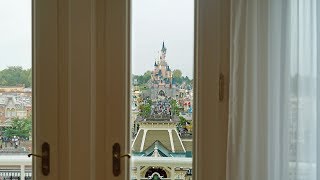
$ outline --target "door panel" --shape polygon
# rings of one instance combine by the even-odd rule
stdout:
[[[34,35],[35,39],[34,44],[34,65],[35,69],[34,73],[35,87],[35,123],[36,125],[34,134],[36,154],[41,154],[41,146],[43,142],[48,142],[51,150],[51,168],[49,176],[44,177],[41,172],[41,159],[35,158],[35,171],[37,179],[61,180],[82,179],[105,179],[96,176],[95,162],[97,158],[95,152],[96,148],[95,127],[96,120],[95,116],[96,98],[95,73],[96,55],[95,46],[96,41],[95,14],[96,1],[86,0],[56,0],[50,1],[34,0]]]
[[[115,178],[112,174],[112,147],[114,143],[119,143],[121,148],[121,155],[129,152],[128,130],[129,122],[127,120],[129,117],[129,93],[130,84],[128,82],[130,76],[128,60],[129,56],[129,21],[128,15],[129,13],[129,1],[125,0],[107,0],[105,6],[105,74],[106,80],[104,85],[106,94],[105,99],[106,106],[105,107],[105,132],[106,154],[105,159],[106,163],[106,179],[128,179],[128,158],[121,158],[121,175]]]
[[[50,145],[51,154],[50,175],[46,178],[41,174],[41,158],[34,158],[33,173],[36,179],[57,179],[58,177],[57,171],[58,167],[57,161],[58,157],[57,148],[58,143],[57,132],[58,106],[57,108],[58,86],[57,71],[58,67],[57,56],[57,18],[56,20],[57,12],[57,1],[34,1],[33,14],[33,60],[33,76],[34,88],[33,95],[34,99],[33,103],[34,125],[33,131],[34,147],[34,153],[40,155],[41,155],[41,144],[47,141]]]
[[[198,0],[197,17],[198,26],[196,35],[197,37],[196,59],[197,67],[195,71],[197,72],[197,100],[196,119],[198,123],[196,125],[196,138],[197,140],[195,150],[195,170],[194,174],[195,179],[205,179],[209,177],[215,180],[226,179],[226,166],[227,144],[228,114],[228,96],[229,44],[229,1],[221,0]],[[224,83],[219,83],[220,74],[224,75]],[[223,92],[223,100],[219,100],[219,91]],[[203,167],[211,167],[209,169]]]

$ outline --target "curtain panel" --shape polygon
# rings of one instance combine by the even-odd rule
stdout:
[[[261,1],[249,0],[231,0],[231,64],[229,125],[227,179],[232,180],[315,180],[320,179],[320,119],[320,36],[320,0],[265,0]]]

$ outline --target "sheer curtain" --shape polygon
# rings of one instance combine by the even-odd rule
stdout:
[[[320,0],[231,0],[231,67],[228,153],[227,180],[320,180],[320,67]]]

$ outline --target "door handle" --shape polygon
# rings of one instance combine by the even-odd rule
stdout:
[[[34,156],[35,157],[41,158],[42,159],[41,163],[42,167],[41,170],[42,168],[42,173],[44,176],[48,176],[50,172],[50,145],[46,142],[45,141],[42,145],[42,155],[30,154],[28,154],[28,157]]]
[[[113,172],[114,176],[119,176],[121,172],[121,159],[122,157],[126,157],[130,158],[132,156],[129,154],[120,155],[121,150],[120,145],[119,143],[115,143],[113,146],[113,151],[111,152],[113,152],[112,156],[113,162]]]

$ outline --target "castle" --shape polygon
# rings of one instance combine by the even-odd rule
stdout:
[[[151,78],[149,84],[149,91],[146,92],[147,96],[151,97],[151,99],[155,99],[159,97],[175,97],[180,93],[173,82],[173,75],[171,70],[170,67],[166,61],[166,57],[167,49],[163,41],[161,52],[158,58],[155,60],[154,65],[154,69],[151,74]]]

